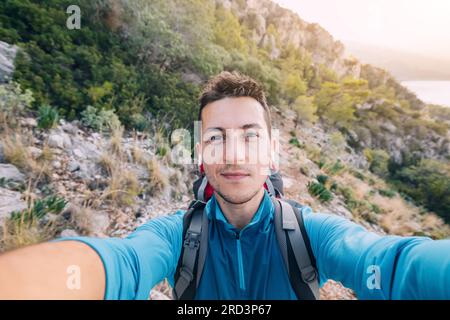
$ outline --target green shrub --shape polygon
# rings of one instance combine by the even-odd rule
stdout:
[[[326,188],[322,183],[318,182],[309,182],[307,186],[310,194],[317,197],[321,202],[328,202],[332,200],[333,198],[333,194],[328,190]]]
[[[303,144],[302,145],[296,137],[294,137],[290,139],[289,142],[292,145],[298,148],[302,148],[304,147]]]
[[[11,212],[11,221],[19,221],[27,223],[32,223],[33,221],[37,221],[41,219],[48,213],[58,214],[62,212],[68,202],[63,198],[53,195],[45,198],[36,200],[31,208],[16,212]]]
[[[38,127],[42,129],[50,129],[58,125],[59,118],[58,110],[48,105],[43,105],[39,108],[38,119]]]
[[[328,165],[324,167],[324,170],[329,174],[333,176],[339,173],[345,169],[345,167],[341,162],[340,160],[335,161],[332,165]]]
[[[131,121],[130,126],[138,131],[146,131],[149,127],[149,121],[146,117],[141,114],[133,114],[130,118]]]
[[[378,149],[374,150],[370,149],[366,149],[365,148],[364,153],[367,159],[370,164],[370,168],[369,166],[370,171],[376,174],[381,177],[387,177],[389,174],[389,163],[390,157],[388,153],[386,151]]]
[[[117,116],[113,110],[99,110],[92,106],[88,106],[85,111],[82,112],[82,121],[86,126],[90,127],[95,130],[100,132],[113,129],[111,128],[120,127],[120,122]]]
[[[21,87],[17,82],[11,82],[7,84],[0,84],[0,121],[4,121],[9,124],[15,124],[17,116],[21,115],[25,109],[29,108],[34,100],[31,90],[27,89],[23,91]]]
[[[365,181],[365,177],[364,174],[363,174],[360,172],[356,170],[353,170],[351,171],[353,175],[357,178],[362,181]]]
[[[395,197],[396,193],[394,190],[388,189],[382,189],[378,190],[378,193],[383,196],[386,197],[391,198]]]
[[[318,176],[317,177],[317,181],[322,184],[325,185],[326,185],[327,182],[329,178],[327,177],[329,176],[324,175],[320,175]]]
[[[416,203],[422,205],[435,212],[445,219],[447,223],[450,222],[450,168],[448,164],[440,161],[427,159],[423,160],[416,164],[402,168],[393,174],[393,182],[400,193]]]

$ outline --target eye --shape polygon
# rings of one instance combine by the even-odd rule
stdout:
[[[253,140],[259,138],[259,134],[257,132],[253,131],[247,131],[245,134],[246,141],[247,140]]]
[[[223,140],[223,136],[221,134],[218,134],[214,135],[208,138],[207,141],[209,143],[214,143],[221,142]]]

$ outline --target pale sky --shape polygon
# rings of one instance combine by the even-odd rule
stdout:
[[[282,6],[296,11],[304,21],[318,23],[337,39],[344,42],[349,40],[355,42],[381,46],[404,50],[422,55],[431,56],[450,57],[450,0],[273,0]]]

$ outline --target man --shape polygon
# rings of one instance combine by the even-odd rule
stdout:
[[[224,72],[209,81],[200,99],[201,140],[196,147],[207,178],[215,193],[205,207],[209,221],[208,250],[203,271],[196,294],[195,299],[297,299],[285,269],[275,234],[273,218],[274,212],[273,204],[263,186],[269,171],[277,169],[274,153],[277,141],[271,134],[271,123],[269,110],[263,90],[254,80],[236,73]],[[154,219],[141,226],[125,239],[110,238],[102,239],[84,237],[68,238],[23,248],[0,255],[0,298],[117,299],[147,299],[151,288],[167,277],[172,285],[182,245],[183,210],[174,214]],[[360,299],[450,299],[450,240],[435,241],[422,237],[380,236],[338,216],[310,212],[310,208],[303,208],[302,213],[306,230],[317,265],[321,285],[328,279],[333,279],[354,290]],[[79,283],[73,282],[74,275],[79,275]],[[249,159],[257,153],[257,160]]]

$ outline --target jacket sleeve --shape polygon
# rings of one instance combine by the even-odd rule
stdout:
[[[309,236],[313,253],[316,258],[321,285],[329,279],[341,282],[344,286],[353,289],[359,299],[450,299],[450,240],[434,240],[424,237],[381,236],[367,230],[361,226],[346,219],[333,215],[317,213],[313,213],[307,208],[303,212],[306,230]]]
[[[165,278],[173,279],[181,249],[183,217],[184,211],[178,211],[174,214],[153,219],[142,225],[125,238],[64,237],[53,241],[60,241],[75,240],[85,243],[91,247],[99,254],[104,266],[106,277],[105,299],[124,299],[128,300],[135,299],[148,299],[152,288]]]

